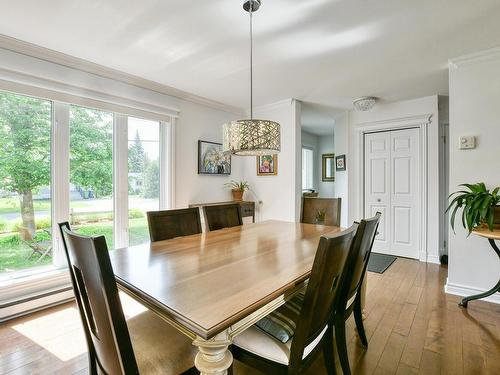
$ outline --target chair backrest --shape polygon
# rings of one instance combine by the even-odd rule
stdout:
[[[324,224],[334,226],[340,226],[341,210],[341,198],[325,198],[307,197],[303,197],[302,199],[301,222],[303,223],[316,224],[316,220],[317,214],[319,210],[323,210],[325,213],[325,220]]]
[[[206,206],[203,207],[204,211],[205,219],[209,231],[215,230],[242,225],[241,209],[239,204],[235,203],[236,204],[230,204]]]
[[[151,211],[147,212],[147,217],[151,242],[165,240],[177,237],[201,233],[201,222],[198,208],[188,208],[186,209],[165,210],[159,211]]]
[[[82,318],[88,345],[90,362],[90,374],[138,374],[138,369],[120,300],[104,236],[94,237],[82,236],[71,231],[68,222],[59,224],[67,258],[75,295]]]
[[[333,314],[334,303],[336,299],[342,277],[346,270],[346,261],[351,248],[358,224],[353,224],[350,228],[331,237],[321,236],[313,264],[311,274],[305,294],[301,312],[297,322],[295,334],[291,345],[290,360],[289,367],[296,368],[301,367],[304,348],[318,336],[323,331],[330,321]]]
[[[348,259],[347,264],[350,270],[349,272],[342,281],[341,291],[339,293],[339,298],[337,304],[338,311],[345,311],[348,300],[357,293],[361,286],[365,275],[369,259],[379,223],[381,213],[377,212],[375,216],[370,218],[361,220],[355,239],[353,243],[353,247]]]

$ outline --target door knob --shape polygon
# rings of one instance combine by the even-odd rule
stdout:
[[[377,202],[381,202],[381,199],[379,198],[378,197]]]

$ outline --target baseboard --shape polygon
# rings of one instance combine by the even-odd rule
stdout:
[[[428,255],[427,258],[427,263],[440,264],[440,261],[439,256],[435,255]]]
[[[485,290],[459,284],[451,283],[447,280],[445,287],[445,291],[447,294],[451,294],[465,297],[481,293],[487,291]],[[498,292],[490,296],[480,300],[484,301],[491,302],[491,303],[500,304],[500,294]]]
[[[430,263],[435,264],[440,264],[440,260],[438,255],[430,255],[426,254],[426,252],[421,251],[420,254],[419,260],[422,262]]]
[[[74,294],[72,289],[64,288],[62,290],[45,294],[34,298],[30,298],[14,303],[5,304],[0,307],[0,323],[50,307],[70,301],[74,299]]]

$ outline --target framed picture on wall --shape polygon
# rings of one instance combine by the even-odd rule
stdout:
[[[346,169],[346,158],[345,153],[344,155],[340,155],[336,157],[336,170],[339,171],[345,171]]]
[[[257,172],[257,176],[262,176],[277,175],[278,167],[278,155],[263,155],[256,157],[257,165],[256,164]]]
[[[333,153],[329,154],[322,154],[322,181],[325,182],[331,182],[335,181],[334,172],[334,162],[335,158]]]
[[[219,175],[227,175],[231,174],[231,156],[229,153],[225,154],[222,150],[222,144],[220,143],[211,142],[199,140],[198,143],[198,174]]]

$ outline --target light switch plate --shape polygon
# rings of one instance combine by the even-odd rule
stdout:
[[[459,148],[462,149],[474,149],[476,144],[476,141],[475,136],[460,136],[459,143]]]

